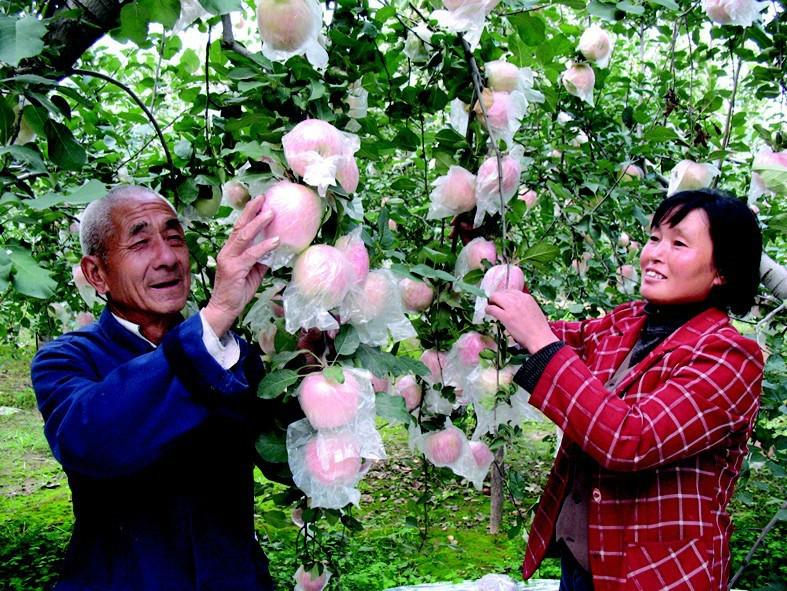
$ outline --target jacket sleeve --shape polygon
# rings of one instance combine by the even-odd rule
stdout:
[[[563,347],[551,360],[530,397],[530,403],[538,408],[565,431],[566,435],[607,470],[638,471],[669,463],[720,445],[732,434],[750,428],[756,414],[763,368],[762,355],[756,343],[739,335],[715,333],[705,337],[686,352],[686,361],[677,364],[649,396],[641,396],[635,404],[621,398],[606,389],[571,348]]]
[[[561,341],[569,347],[581,358],[585,359],[585,346],[584,337],[586,321],[550,321],[549,325],[555,335]]]
[[[240,362],[226,371],[207,352],[202,341],[202,325],[197,315],[170,330],[158,348],[116,365],[107,356],[98,353],[96,340],[68,335],[41,349],[34,359],[31,370],[33,385],[45,423],[45,433],[56,458],[66,469],[95,478],[111,478],[131,474],[158,460],[173,442],[202,423],[208,416],[248,396],[250,385],[247,375],[249,368],[248,350],[243,350]]]

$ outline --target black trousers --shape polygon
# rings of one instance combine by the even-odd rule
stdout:
[[[571,552],[565,544],[559,542],[558,546],[560,551],[561,567],[561,577],[559,591],[593,591],[592,575],[582,567],[576,560]]]

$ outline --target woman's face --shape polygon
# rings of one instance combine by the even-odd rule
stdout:
[[[713,246],[709,231],[709,222],[706,213],[699,208],[688,213],[681,222],[671,228],[668,214],[661,225],[651,230],[650,238],[642,250],[640,257],[640,265],[642,278],[640,292],[644,299],[657,304],[683,304],[703,301],[708,298],[712,288],[723,283],[723,279],[718,275],[713,262]]]

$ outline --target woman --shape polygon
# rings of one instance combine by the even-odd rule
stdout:
[[[705,190],[679,193],[664,201],[654,213],[650,238],[640,256],[642,301],[621,305],[603,317],[579,322],[548,322],[531,295],[511,290],[498,291],[490,299],[487,313],[501,321],[517,342],[533,354],[517,375],[516,381],[531,393],[530,401],[566,433],[534,517],[523,567],[525,579],[532,575],[554,542],[561,552],[561,590],[705,591],[727,589],[730,555],[728,546],[732,527],[726,510],[745,455],[758,407],[764,361],[757,343],[740,335],[728,319],[727,310],[743,315],[751,307],[758,283],[761,236],[756,220],[744,202]]]

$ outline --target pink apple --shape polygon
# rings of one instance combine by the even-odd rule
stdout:
[[[361,392],[360,386],[351,373],[343,370],[344,383],[340,384],[326,377],[321,373],[313,373],[306,376],[301,384],[298,396],[301,407],[312,426],[316,429],[334,429],[348,424],[355,416],[358,410]]]
[[[464,438],[462,433],[454,427],[449,427],[441,431],[433,432],[426,435],[425,444],[427,459],[436,466],[448,466],[454,463],[460,458],[462,451]]]
[[[425,282],[404,278],[399,283],[401,294],[403,304],[408,311],[417,312],[426,310],[431,304],[434,296],[434,292],[431,286]]]
[[[398,378],[396,381],[394,386],[396,394],[404,398],[407,410],[411,411],[420,405],[422,397],[422,390],[420,386],[417,382],[415,376],[411,375],[406,375]]]
[[[318,483],[328,486],[342,486],[353,485],[358,476],[361,467],[360,446],[357,440],[351,435],[347,433],[329,433],[320,433],[308,441],[305,447],[305,462],[308,472]]]

